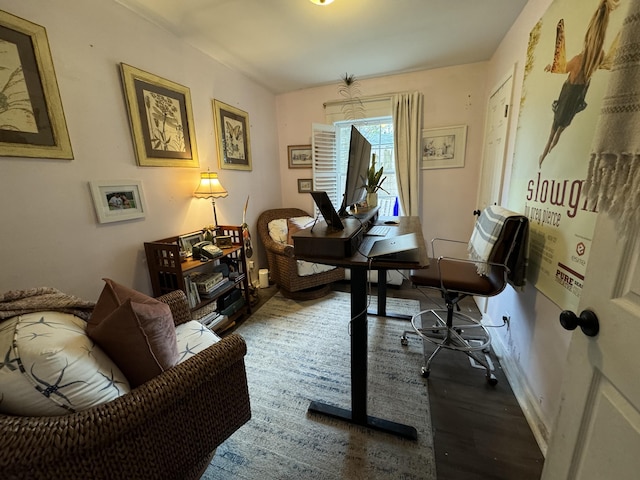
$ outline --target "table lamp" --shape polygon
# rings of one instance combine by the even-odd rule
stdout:
[[[212,204],[214,219],[214,227],[217,232],[218,224],[215,203],[215,198],[224,198],[229,194],[221,184],[218,178],[218,173],[208,171],[200,173],[200,182],[197,188],[194,192],[193,196],[197,198],[208,199],[210,198]]]

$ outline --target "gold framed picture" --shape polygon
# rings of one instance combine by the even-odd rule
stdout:
[[[186,87],[121,62],[121,73],[137,162],[141,166],[195,167],[199,165],[191,101],[190,90]]]
[[[40,158],[73,159],[73,154],[45,28],[0,10],[0,40],[3,46],[0,56],[0,91],[6,102],[0,112],[0,156],[11,156]]]
[[[250,136],[250,129],[248,113],[215,99],[213,101],[214,119],[216,127],[219,169],[226,169],[243,170],[252,171],[252,166]]]

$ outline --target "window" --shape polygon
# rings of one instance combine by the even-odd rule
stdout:
[[[380,209],[380,215],[392,216],[398,195],[395,168],[393,134],[393,124],[390,116],[358,120],[336,121],[333,126],[313,124],[312,146],[314,158],[313,165],[314,189],[326,191],[337,211],[342,203],[342,195],[345,188],[351,125],[355,125],[372,146],[372,153],[376,153],[376,170],[383,166],[386,179],[382,185],[385,191],[379,190],[378,195],[378,205]]]
[[[378,191],[378,204],[380,208],[380,215],[393,216],[394,207],[398,194],[395,170],[393,128],[392,117],[381,117],[368,119],[336,122],[337,166],[339,174],[339,192],[343,192],[346,181],[346,173],[347,167],[351,125],[355,125],[372,146],[371,153],[376,155],[376,170],[383,166],[384,170],[383,177],[387,177],[382,186],[383,190]]]

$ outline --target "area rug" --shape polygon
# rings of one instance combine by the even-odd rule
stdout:
[[[307,412],[311,399],[350,409],[350,345],[349,328],[350,302],[349,293],[333,292],[319,300],[298,301],[287,299],[276,293],[236,331],[246,339],[248,352],[245,358],[252,413],[252,418],[219,447],[202,479],[327,479],[381,479],[430,480],[436,478],[435,465],[426,380],[419,375],[422,358],[422,347],[418,342],[403,348],[400,342],[402,331],[411,325],[406,321],[370,316],[368,321],[369,337],[368,414],[416,427],[419,440],[413,441]],[[420,310],[418,301],[388,298],[388,308],[399,313],[412,314]]]

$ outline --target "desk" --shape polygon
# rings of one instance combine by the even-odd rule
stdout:
[[[326,415],[347,421],[351,423],[398,435],[413,440],[417,439],[417,432],[414,427],[374,417],[367,414],[367,366],[368,344],[367,295],[367,272],[369,268],[380,270],[391,269],[424,268],[428,267],[429,262],[419,219],[415,217],[398,217],[399,223],[386,238],[393,235],[400,235],[408,233],[416,233],[419,241],[419,264],[386,261],[369,263],[368,259],[359,253],[347,258],[325,258],[308,255],[300,257],[305,260],[351,268],[351,336],[351,409],[341,408],[317,401],[311,401],[308,411]]]

